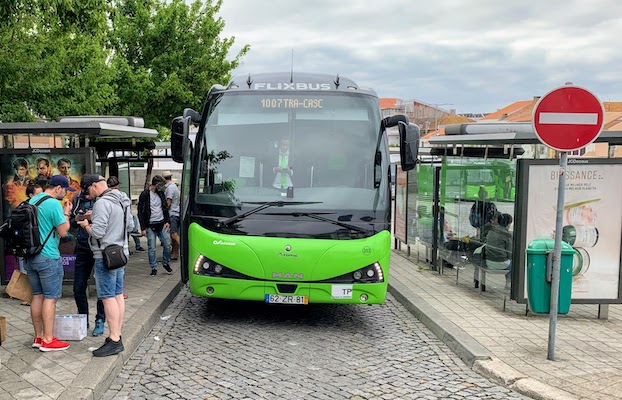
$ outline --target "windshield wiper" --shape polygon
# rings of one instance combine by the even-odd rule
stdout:
[[[297,212],[293,212],[289,214],[296,217],[301,216],[305,216],[322,221],[337,225],[347,229],[353,230],[360,233],[366,234],[374,231],[367,229],[361,228],[354,225],[349,224],[339,221],[317,215],[318,213]]]
[[[323,202],[299,202],[291,201],[293,202],[277,201],[273,201],[269,202],[263,202],[259,203],[255,202],[242,202],[245,204],[260,204],[259,206],[252,209],[248,211],[229,218],[218,223],[219,227],[224,227],[238,220],[243,219],[248,216],[255,213],[267,208],[272,207],[282,207],[288,205],[301,205],[316,204],[320,204]]]

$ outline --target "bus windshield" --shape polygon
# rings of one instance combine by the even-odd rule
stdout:
[[[388,179],[383,177],[379,188],[374,186],[374,161],[377,150],[382,153],[382,172],[388,169],[388,150],[385,142],[377,149],[380,130],[380,112],[374,97],[342,93],[298,92],[293,93],[281,92],[228,93],[219,97],[208,106],[209,115],[199,139],[200,162],[195,196],[197,204],[205,215],[230,217],[244,212],[262,203],[282,200],[300,202],[294,207],[288,207],[287,211],[292,213],[292,208],[304,211],[330,211],[335,217],[355,211],[373,219],[376,210],[386,210],[388,200]]]

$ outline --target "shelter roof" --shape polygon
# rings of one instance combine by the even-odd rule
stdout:
[[[27,123],[0,123],[0,135],[75,135],[92,138],[156,138],[158,134],[158,130],[152,129],[118,124],[115,120],[109,119],[110,122],[98,121],[79,118],[68,122]]]
[[[445,136],[435,136],[428,139],[431,146],[443,146],[448,147],[458,145],[480,145],[497,146],[512,145],[537,144],[541,143],[534,131],[532,123],[528,122],[522,122],[518,123],[513,123],[459,124],[449,125],[445,127]],[[611,145],[622,145],[622,130],[613,130],[603,130],[599,136],[595,141],[597,143],[608,143]]]

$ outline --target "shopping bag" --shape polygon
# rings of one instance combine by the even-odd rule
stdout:
[[[79,341],[86,337],[87,333],[87,314],[67,314],[63,315],[55,315],[54,332],[54,336],[61,340],[74,340]]]
[[[22,273],[18,270],[14,270],[10,280],[6,288],[6,293],[11,297],[27,302],[31,302],[33,298],[32,288],[29,280],[27,275]]]
[[[0,316],[0,345],[4,342],[6,341],[6,317],[2,316]]]

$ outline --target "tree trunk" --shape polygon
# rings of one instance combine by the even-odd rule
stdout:
[[[153,158],[151,157],[149,157],[147,161],[147,169],[146,173],[145,182],[144,188],[148,188],[150,185],[151,181],[151,177],[153,169]]]

